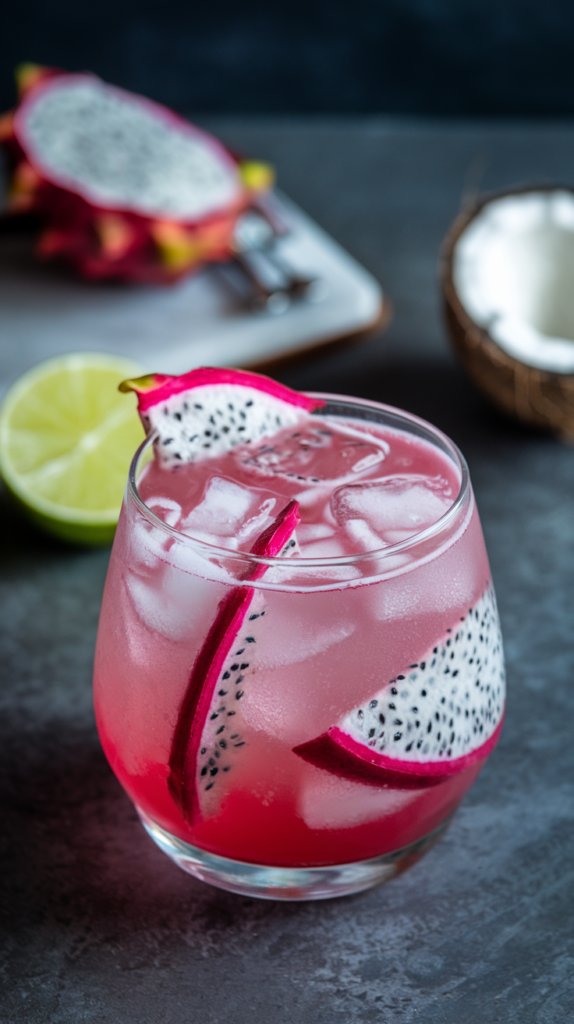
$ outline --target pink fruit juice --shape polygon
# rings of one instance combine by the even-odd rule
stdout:
[[[144,818],[178,840],[233,860],[271,866],[305,867],[356,862],[401,849],[433,832],[450,816],[477,775],[497,737],[503,710],[502,654],[487,557],[473,496],[455,449],[445,440],[434,444],[425,425],[411,417],[411,429],[397,429],[394,416],[362,418],[350,406],[300,416],[300,422],[256,443],[242,444],[206,460],[168,467],[151,461],[126,496],[115,541],[102,608],[95,669],[95,704],[101,741],[112,768]]]

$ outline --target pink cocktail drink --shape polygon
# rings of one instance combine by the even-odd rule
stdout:
[[[135,461],[115,541],[102,608],[95,669],[95,701],[100,738],[111,765],[154,838],[181,865],[216,884],[260,895],[325,896],[364,887],[388,875],[436,838],[479,772],[499,734],[504,706],[502,648],[484,541],[464,463],[452,444],[424,422],[378,405],[321,397],[316,407],[296,409],[295,422],[275,426],[201,458],[164,458],[158,451],[171,434],[160,429],[153,462]],[[210,425],[201,434],[206,445],[216,432]]]

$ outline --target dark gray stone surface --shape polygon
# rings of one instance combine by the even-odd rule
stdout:
[[[293,386],[346,392],[398,404],[427,417],[452,435],[469,458],[500,604],[509,670],[508,716],[501,742],[444,839],[410,872],[380,889],[338,901],[288,905],[241,898],[209,888],[179,872],[148,840],[99,749],[91,706],[91,666],[98,611],[108,554],[63,549],[29,530],[2,500],[0,787],[2,793],[0,1019],[7,1024],[197,1024],[415,1024],[562,1024],[574,1018],[574,746],[572,742],[574,655],[572,600],[574,569],[574,451],[554,439],[508,423],[477,396],[449,355],[440,319],[435,277],[437,249],[465,189],[526,180],[573,180],[574,130],[568,127],[437,125],[397,122],[218,122],[217,127],[233,145],[276,161],[282,186],[378,276],[395,304],[395,319],[387,334],[357,349],[321,355],[280,375]]]

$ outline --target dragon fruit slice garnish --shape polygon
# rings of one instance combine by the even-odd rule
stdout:
[[[421,788],[433,785],[486,759],[498,740],[502,726],[505,703],[505,679],[501,636],[494,593],[490,585],[476,604],[418,663],[407,666],[361,707],[357,707],[322,735],[294,748],[294,752],[305,760],[338,776],[376,786],[391,786],[397,788]]]
[[[86,277],[159,282],[174,280],[206,261],[229,258],[237,217],[250,205],[255,194],[269,187],[273,175],[265,165],[238,162],[217,140],[161,105],[107,84],[92,74],[68,74],[54,69],[25,65],[19,73],[20,101],[15,111],[0,120],[0,140],[8,146],[14,165],[10,205],[12,212],[38,212],[45,223],[38,250],[42,256],[64,258]]]
[[[156,458],[166,467],[221,455],[240,444],[247,444],[273,435],[284,427],[298,425],[302,413],[312,412],[324,406],[325,402],[292,390],[262,375],[245,371],[214,368],[199,368],[181,376],[150,375],[121,383],[120,390],[137,392],[138,408],[146,433],[156,432]]]
[[[211,627],[192,668],[174,731],[169,761],[169,789],[185,820],[193,824],[217,808],[224,785],[224,779],[246,742],[242,737],[240,705],[247,672],[256,656],[257,628],[263,625],[267,612],[264,591],[240,583],[253,583],[263,576],[269,566],[255,562],[234,588],[221,601]],[[236,447],[273,434],[323,406],[324,402],[296,392],[262,375],[238,370],[200,368],[178,377],[156,374],[122,383],[121,390],[137,392],[139,412],[146,432],[156,434],[155,458],[165,468],[214,457]],[[295,530],[299,520],[298,502],[291,500],[254,544],[250,554],[262,557],[288,556],[297,550]]]

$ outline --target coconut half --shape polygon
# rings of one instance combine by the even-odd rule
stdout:
[[[500,408],[527,423],[548,428],[561,435],[574,439],[574,190],[563,188],[536,188],[485,196],[461,213],[452,226],[443,244],[442,285],[448,326],[454,347],[472,379]]]

